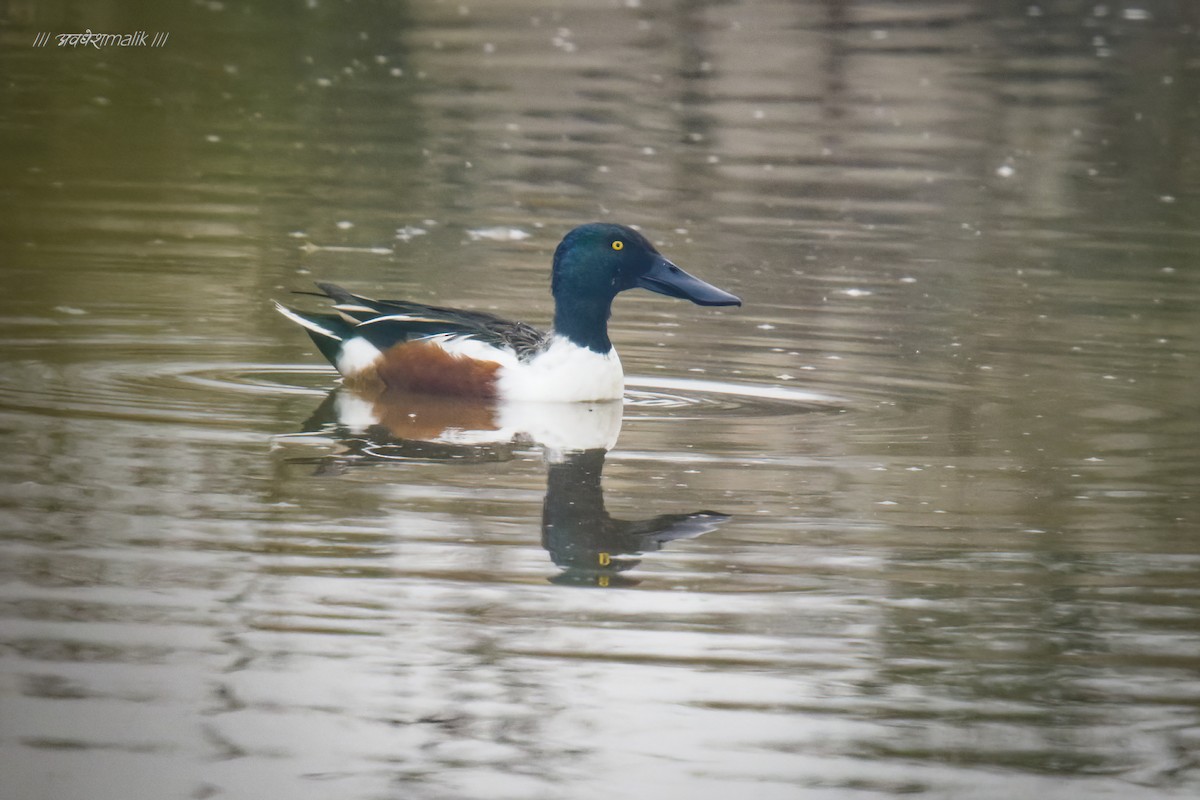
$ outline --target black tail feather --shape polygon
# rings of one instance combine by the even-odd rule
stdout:
[[[331,314],[304,314],[308,318],[318,322],[324,327],[335,333],[339,338],[332,338],[310,329],[305,329],[308,334],[321,353],[330,363],[335,365],[342,346],[343,340],[351,335],[352,326],[339,316]]]
[[[354,326],[338,314],[303,312],[275,303],[277,310],[285,316],[302,326],[319,350],[335,366],[344,340],[352,336]]]

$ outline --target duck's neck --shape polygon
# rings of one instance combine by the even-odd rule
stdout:
[[[608,336],[607,323],[611,313],[611,300],[604,302],[576,302],[562,298],[556,298],[555,313],[553,327],[556,334],[565,337],[578,346],[588,348],[602,355],[611,352],[612,344]]]

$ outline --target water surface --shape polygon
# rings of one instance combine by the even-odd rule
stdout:
[[[308,3],[292,9],[201,2],[167,10],[126,2],[10,4],[5,17],[0,119],[0,442],[0,796],[18,798],[243,797],[530,798],[1193,797],[1200,788],[1200,320],[1199,23],[1186,3],[815,2],[642,3]],[[477,411],[456,409],[460,436],[422,444],[338,418],[335,374],[269,302],[322,278],[372,293],[489,310],[547,324],[549,257],[564,231],[591,218],[635,223],[681,266],[743,297],[743,309],[705,309],[643,293],[619,298],[611,330],[629,377],[627,395],[583,454],[526,435],[494,442],[466,436]],[[38,32],[170,30],[161,49],[30,47]]]

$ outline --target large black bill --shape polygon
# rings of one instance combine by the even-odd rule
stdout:
[[[691,275],[665,258],[659,256],[649,271],[638,280],[637,285],[648,290],[669,296],[689,300],[701,306],[741,306],[740,298]]]

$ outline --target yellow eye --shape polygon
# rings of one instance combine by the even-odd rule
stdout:
[[[611,245],[613,250],[618,251],[622,250],[624,246],[624,242],[620,240],[614,240]]]

